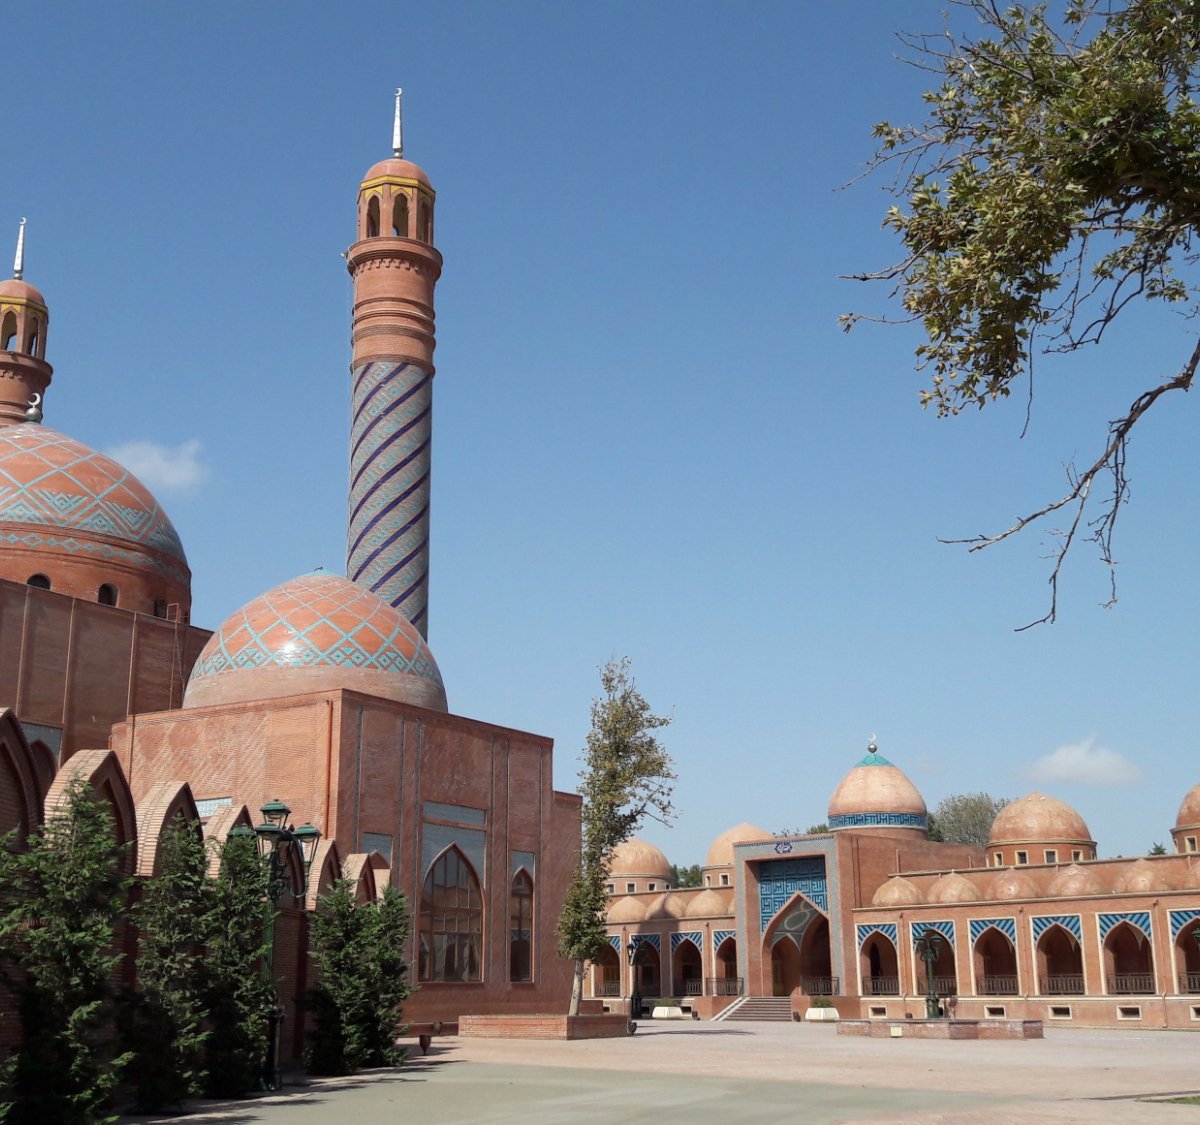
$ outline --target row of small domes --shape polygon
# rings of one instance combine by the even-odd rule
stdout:
[[[1200,888],[1200,865],[1193,865],[1180,874],[1171,865],[1142,858],[1131,864],[1109,865],[1103,864],[1016,870],[1011,868],[994,872],[975,870],[968,873],[949,872],[940,876],[924,891],[910,879],[899,875],[892,877],[875,892],[871,905],[894,907],[922,904],[944,904],[1046,898],[1086,897],[1109,894],[1136,894]]]
[[[732,914],[731,892],[705,888],[698,893],[683,894],[675,891],[663,893],[652,899],[632,895],[616,898],[608,908],[606,916],[609,923],[630,923],[661,919],[713,917],[726,917]]]

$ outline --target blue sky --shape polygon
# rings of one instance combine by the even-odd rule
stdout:
[[[426,168],[438,190],[439,289],[430,639],[456,712],[553,736],[558,786],[572,788],[600,662],[627,653],[647,699],[675,719],[665,738],[679,765],[678,825],[644,832],[680,864],[701,861],[713,836],[744,819],[771,830],[822,821],[829,794],[873,733],[933,806],[944,794],[980,790],[1013,797],[1041,787],[1078,807],[1106,855],[1140,853],[1167,836],[1183,793],[1196,781],[1195,641],[1194,398],[1167,404],[1140,427],[1131,450],[1132,502],[1120,517],[1120,603],[1104,612],[1107,573],[1082,547],[1064,576],[1058,625],[1013,633],[1046,608],[1045,532],[973,557],[936,539],[994,529],[1055,494],[1067,459],[1086,456],[1145,379],[1169,373],[1192,348],[1192,329],[1179,320],[1142,318],[1081,363],[1041,365],[1029,435],[1017,400],[946,423],[920,411],[908,328],[838,330],[841,311],[886,311],[886,294],[838,278],[890,260],[881,181],[836,190],[864,167],[874,121],[919,116],[923,75],[894,61],[896,28],[937,29],[941,6],[921,0],[855,3],[43,4],[6,13],[8,127],[0,236],[28,215],[27,276],[50,301],[48,424],[133,461],[174,518],[194,569],[194,622],[210,627],[264,589],[315,566],[344,567],[349,286],[340,254],[352,239],[358,178],[389,150],[392,87],[405,86],[407,155]]]

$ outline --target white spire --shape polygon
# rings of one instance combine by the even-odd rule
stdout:
[[[13,275],[15,279],[21,279],[23,275],[25,230],[26,220],[23,216],[19,224],[19,230],[13,269]]]
[[[393,137],[392,145],[394,156],[398,158],[403,156],[402,90],[398,87],[395,92],[395,103]]]

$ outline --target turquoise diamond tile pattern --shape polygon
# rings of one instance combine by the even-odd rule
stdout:
[[[429,547],[430,475],[433,374],[413,363],[379,361],[363,364],[352,373],[352,407],[347,575],[399,610],[427,637]]]
[[[895,946],[898,939],[897,923],[869,923],[867,924],[857,924],[856,929],[857,946],[860,950],[873,933],[878,933],[887,939]]]
[[[951,948],[955,946],[955,930],[953,921],[946,920],[944,921],[923,921],[910,924],[910,935],[914,947],[925,931],[929,929],[935,930],[945,938]]]
[[[20,530],[5,528],[9,542],[102,554],[105,547],[119,559],[131,546],[162,557],[159,564],[173,573],[186,573],[185,555],[178,534],[163,509],[135,476],[114,460],[65,435],[37,424],[6,426],[0,434],[0,524],[21,525]],[[84,538],[99,537],[107,543],[85,545]]]
[[[823,857],[805,857],[760,863],[758,872],[761,932],[765,932],[771,920],[796,893],[802,894],[823,911],[828,911],[825,862]]]
[[[969,924],[970,936],[972,948],[983,933],[991,926],[1003,933],[1015,946],[1016,942],[1016,932],[1015,919],[1009,918],[972,919]]]
[[[262,595],[232,615],[210,639],[195,665],[190,682],[231,671],[269,667],[298,668],[326,665],[414,675],[442,685],[441,674],[427,645],[410,623],[375,595],[339,576],[317,573],[296,578]]]
[[[1102,943],[1114,927],[1125,921],[1142,932],[1146,939],[1152,941],[1152,929],[1150,915],[1146,910],[1138,912],[1106,913],[1099,914],[1099,922],[1100,936]]]
[[[1176,940],[1181,930],[1193,920],[1200,917],[1200,909],[1183,909],[1179,910],[1169,910],[1168,913],[1171,937],[1172,941]]]
[[[736,931],[732,930],[717,930],[713,932],[713,945],[714,951],[719,948],[722,943],[727,939],[736,935]]]
[[[1050,927],[1058,925],[1074,936],[1077,941],[1082,941],[1082,929],[1081,916],[1077,914],[1065,914],[1050,916],[1034,916],[1031,920],[1033,939],[1036,944]]]

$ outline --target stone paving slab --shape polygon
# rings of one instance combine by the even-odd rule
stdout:
[[[857,1122],[986,1125],[1047,1122],[1113,1123],[1182,1122],[1200,1125],[1200,1107],[1146,1102],[1142,1098],[1200,1091],[1200,1036],[1181,1032],[1050,1030],[1042,1041],[946,1041],[837,1038],[832,1025],[749,1023],[732,1027],[719,1023],[641,1027],[634,1038],[577,1042],[442,1039],[400,1069],[314,1083],[250,1101],[198,1104],[185,1120],[191,1125],[263,1122],[302,1125],[348,1122],[358,1125],[400,1121],[557,1123],[562,1122]],[[126,1119],[145,1122],[180,1121],[179,1117]]]

